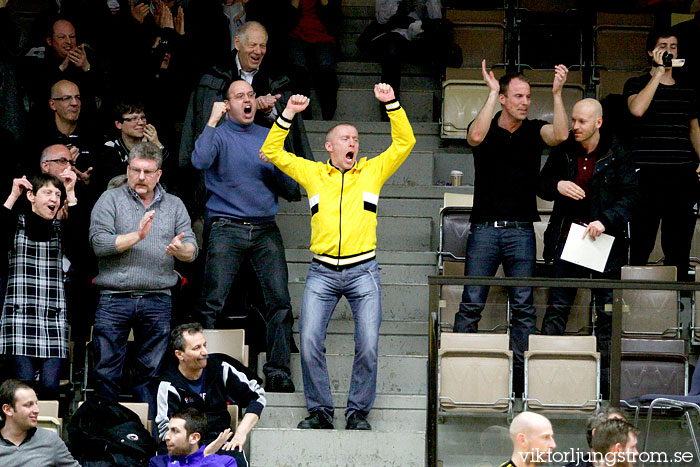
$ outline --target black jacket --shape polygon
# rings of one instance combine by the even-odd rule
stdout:
[[[156,395],[157,409],[155,421],[157,425],[159,438],[163,439],[168,429],[168,423],[171,415],[190,407],[195,408],[207,416],[207,433],[203,435],[203,439],[208,442],[216,438],[219,433],[230,426],[230,418],[226,405],[230,403],[246,408],[246,413],[254,413],[260,415],[266,403],[264,391],[260,385],[261,379],[248,370],[243,364],[224,354],[210,354],[205,371],[205,398],[191,391],[186,379],[179,370],[176,361],[171,362],[162,372]]]
[[[236,49],[224,61],[203,75],[190,98],[183,127],[179,155],[179,164],[181,168],[191,168],[190,162],[195,142],[208,122],[213,103],[225,99],[228,88],[233,81],[240,79],[236,64]],[[263,65],[254,76],[252,86],[257,95],[278,94],[283,95],[276,103],[277,114],[281,115],[291,94],[290,80],[285,76],[274,79],[267,74]],[[294,118],[293,130],[284,142],[286,150],[306,159],[315,160],[299,113]],[[301,193],[297,183],[278,171],[278,178],[275,189],[276,194],[290,201],[297,201],[301,199]],[[200,182],[194,193],[177,193],[180,197],[186,200],[193,217],[198,217],[204,210],[206,195],[201,192],[205,189],[202,176]],[[255,123],[270,129],[273,123],[257,112]]]
[[[605,270],[616,269],[627,263],[627,250],[626,226],[639,202],[637,179],[632,160],[628,151],[613,134],[601,132],[598,155],[593,175],[586,194],[590,209],[590,219],[600,221],[605,227],[605,233],[611,235],[615,238]],[[553,260],[564,240],[563,234],[567,233],[574,210],[573,205],[576,201],[560,194],[557,189],[558,182],[562,180],[574,181],[577,169],[577,155],[581,147],[575,140],[572,133],[566,141],[552,150],[540,175],[538,194],[544,200],[554,200],[554,207],[544,238],[544,258],[548,263]]]

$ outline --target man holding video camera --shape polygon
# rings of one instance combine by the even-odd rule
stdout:
[[[698,103],[695,91],[678,84],[673,76],[674,60],[677,56],[678,40],[670,30],[651,30],[647,42],[647,53],[653,64],[648,74],[628,80],[623,90],[631,116],[630,127],[630,148],[638,173],[642,209],[635,216],[630,227],[631,263],[645,266],[654,247],[658,227],[661,220],[661,244],[665,258],[664,264],[677,266],[678,281],[687,281],[690,249],[695,223],[693,208],[700,193],[698,159],[700,155],[700,128],[698,124]]]

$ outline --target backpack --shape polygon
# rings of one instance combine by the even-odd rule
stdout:
[[[75,413],[67,427],[68,435],[68,446],[74,458],[84,467],[119,466],[148,466],[150,458],[156,454],[157,444],[135,413],[127,408],[109,399],[95,395],[82,404]]]

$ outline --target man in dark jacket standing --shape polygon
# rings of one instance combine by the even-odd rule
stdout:
[[[575,277],[619,279],[621,266],[626,265],[627,255],[626,226],[638,201],[637,180],[631,157],[613,134],[599,132],[603,121],[601,104],[595,99],[584,99],[576,103],[572,111],[572,132],[567,140],[552,151],[540,175],[539,197],[548,200],[554,200],[554,208],[545,236],[545,261],[553,262],[555,278]],[[585,234],[594,240],[604,232],[615,239],[603,273],[597,273],[589,269],[561,260],[561,254],[572,222],[587,225]],[[548,305],[542,326],[542,335],[562,335],[565,330],[569,314],[577,293],[577,289],[552,287],[550,291]],[[610,313],[604,310],[605,304],[612,304],[612,289],[597,289],[592,292],[595,299],[595,321],[598,349],[601,353],[603,374],[608,367],[611,323]]]
[[[184,123],[179,154],[180,168],[189,167],[196,140],[207,125],[213,103],[225,100],[231,83],[242,79],[252,86],[256,94],[257,111],[254,122],[269,129],[286,102],[286,98],[290,95],[288,78],[284,77],[277,79],[269,75],[262,63],[267,51],[267,32],[262,24],[250,20],[239,28],[235,41],[236,47],[226,59],[203,75],[191,96]],[[286,140],[288,150],[292,150],[306,158],[313,160],[313,155],[302,124],[299,120],[300,130]],[[202,215],[205,199],[203,179],[188,206],[195,219]],[[287,185],[279,184],[277,194],[289,200],[296,201],[300,199],[300,192],[297,184]]]

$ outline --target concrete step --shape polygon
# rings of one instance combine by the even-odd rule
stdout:
[[[390,122],[369,122],[355,119],[345,121],[356,127],[360,135],[384,135],[388,137],[390,142]],[[322,133],[325,142],[325,135],[329,129],[339,122],[317,120],[304,121],[307,134]],[[430,122],[418,122],[411,125],[415,135],[435,136],[439,142],[439,124]],[[323,142],[319,145],[312,145],[312,149],[323,149]],[[362,150],[368,150],[365,146]]]
[[[378,361],[377,394],[388,394],[421,395],[426,394],[427,366],[427,356],[379,355]],[[347,392],[349,387],[353,360],[353,355],[347,354],[327,354],[327,363],[331,388],[332,392]],[[297,388],[303,389],[300,354],[291,354],[291,376]],[[265,353],[260,353],[258,360],[258,373],[263,374],[262,367],[266,359]]]
[[[334,117],[334,121],[344,121],[354,119],[358,119],[369,122],[381,122],[380,104],[374,96],[373,87],[351,86],[338,89],[337,94],[337,107]],[[434,122],[437,118],[434,110],[440,97],[438,91],[428,90],[414,90],[401,91],[401,101],[408,115],[411,122]],[[312,89],[311,99],[312,118],[318,120],[322,119],[321,109],[316,92]]]
[[[384,320],[380,328],[379,355],[428,355],[428,326],[426,322],[392,321]],[[354,354],[354,323],[351,319],[341,320],[336,318],[330,321],[328,328],[325,346],[328,352],[339,354]],[[294,333],[295,341],[299,343],[298,318],[295,322]]]
[[[386,182],[387,185],[433,185],[433,153],[429,151],[412,151],[408,158]],[[329,154],[324,150],[314,151],[314,158],[318,161],[325,161],[329,158]],[[357,158],[366,157],[372,159],[380,154],[377,152],[369,152],[361,151]],[[411,159],[409,163],[408,159]]]
[[[380,103],[376,100],[372,88],[358,87],[339,88],[337,97],[338,107],[334,119],[341,120],[357,119],[377,122],[381,120]],[[440,97],[433,90],[412,90],[401,90],[401,102],[410,120],[416,122],[431,122],[435,121],[434,110],[435,100]]]
[[[373,19],[375,18],[375,12],[374,5],[373,3],[370,5],[356,5],[348,6],[344,5],[341,7],[342,17],[345,19],[349,18],[356,19],[362,18]]]
[[[372,131],[364,131],[365,125],[360,126],[350,122],[358,128],[360,145],[363,151],[370,153],[380,153],[386,150],[391,144],[390,122],[368,122],[375,126]],[[415,151],[434,151],[440,147],[440,139],[437,132],[429,131],[417,132],[418,128],[424,129],[427,122],[418,122],[413,120],[411,124],[417,141],[413,149]],[[314,120],[305,122],[307,134],[312,150],[319,151],[323,151],[325,146],[326,136],[326,132],[334,125],[339,122],[323,122],[327,125],[319,125],[320,120]],[[428,130],[438,129],[433,124],[429,124]],[[356,118],[358,115],[351,116],[346,119]],[[336,120],[342,120],[342,118],[336,116]],[[379,111],[378,102],[375,110]]]
[[[343,8],[346,7],[369,7],[374,8],[375,4],[374,0],[342,0],[341,5]]]
[[[361,34],[372,21],[373,19],[373,15],[366,16],[344,16],[341,22],[340,30],[344,33],[357,34]],[[367,11],[363,9],[364,10],[356,10],[351,13],[363,13]]]
[[[429,266],[415,266],[407,267],[403,265],[380,265],[380,281],[383,283],[417,283],[422,284],[427,283],[427,276],[438,273],[435,265]],[[288,263],[289,280],[298,282],[302,281],[306,278],[309,267],[309,263]]]
[[[400,284],[382,283],[382,316],[384,321],[405,320],[417,320],[421,321],[426,319],[428,306],[428,284]],[[294,316],[298,319],[301,309],[301,304],[305,282],[289,282],[289,289]],[[344,297],[337,305],[331,322],[338,320],[352,320],[353,314],[347,301]]]
[[[381,66],[378,62],[361,60],[353,60],[351,61],[339,61],[336,65],[336,71],[340,74],[364,74],[381,75]],[[402,65],[402,78],[408,76],[413,76],[428,77],[434,75],[435,70],[426,65],[418,63],[406,63]]]
[[[377,240],[377,248],[381,250],[402,251],[431,251],[432,220],[430,217],[411,217],[393,216],[387,217],[379,215],[378,219]],[[276,216],[277,223],[281,231],[285,247],[307,249],[310,244],[311,233],[310,218],[309,214],[289,214],[281,213]],[[381,201],[379,209],[381,210]]]
[[[427,355],[428,351],[427,324],[423,335],[413,336],[395,335],[381,336],[379,342],[379,354],[385,354],[390,353],[400,355]],[[334,352],[350,354],[354,352],[354,339],[352,334],[338,334],[328,332],[326,340],[326,347],[329,351]],[[299,338],[298,333],[295,333],[295,341],[299,343]]]
[[[425,429],[426,415],[426,396],[415,396],[379,395],[376,399],[368,419],[374,430],[382,431],[402,431],[411,430],[420,431]],[[307,416],[306,402],[303,391],[291,394],[275,393],[266,393],[267,403],[264,414],[256,426],[262,428],[295,428],[299,422]],[[344,413],[347,403],[347,393],[333,393],[333,399],[335,410],[334,425],[336,429],[343,429],[345,425]]]
[[[425,431],[385,432],[376,430],[364,432],[339,430],[310,430],[263,428],[256,428],[250,433],[251,447],[250,467],[299,467],[304,466],[345,467],[349,465],[383,467],[423,467],[425,462]]]
[[[374,73],[364,73],[360,74],[352,73],[338,73],[339,84],[341,88],[350,88],[373,89],[373,86],[381,81],[381,71]],[[420,90],[429,90],[438,91],[442,88],[439,80],[431,76],[410,76],[402,76],[401,81],[401,92],[411,90],[417,91]]]
[[[352,60],[363,56],[360,52],[357,46],[357,39],[359,38],[361,31],[355,32],[342,31],[339,35],[338,42],[340,44],[341,54],[343,60]]]

